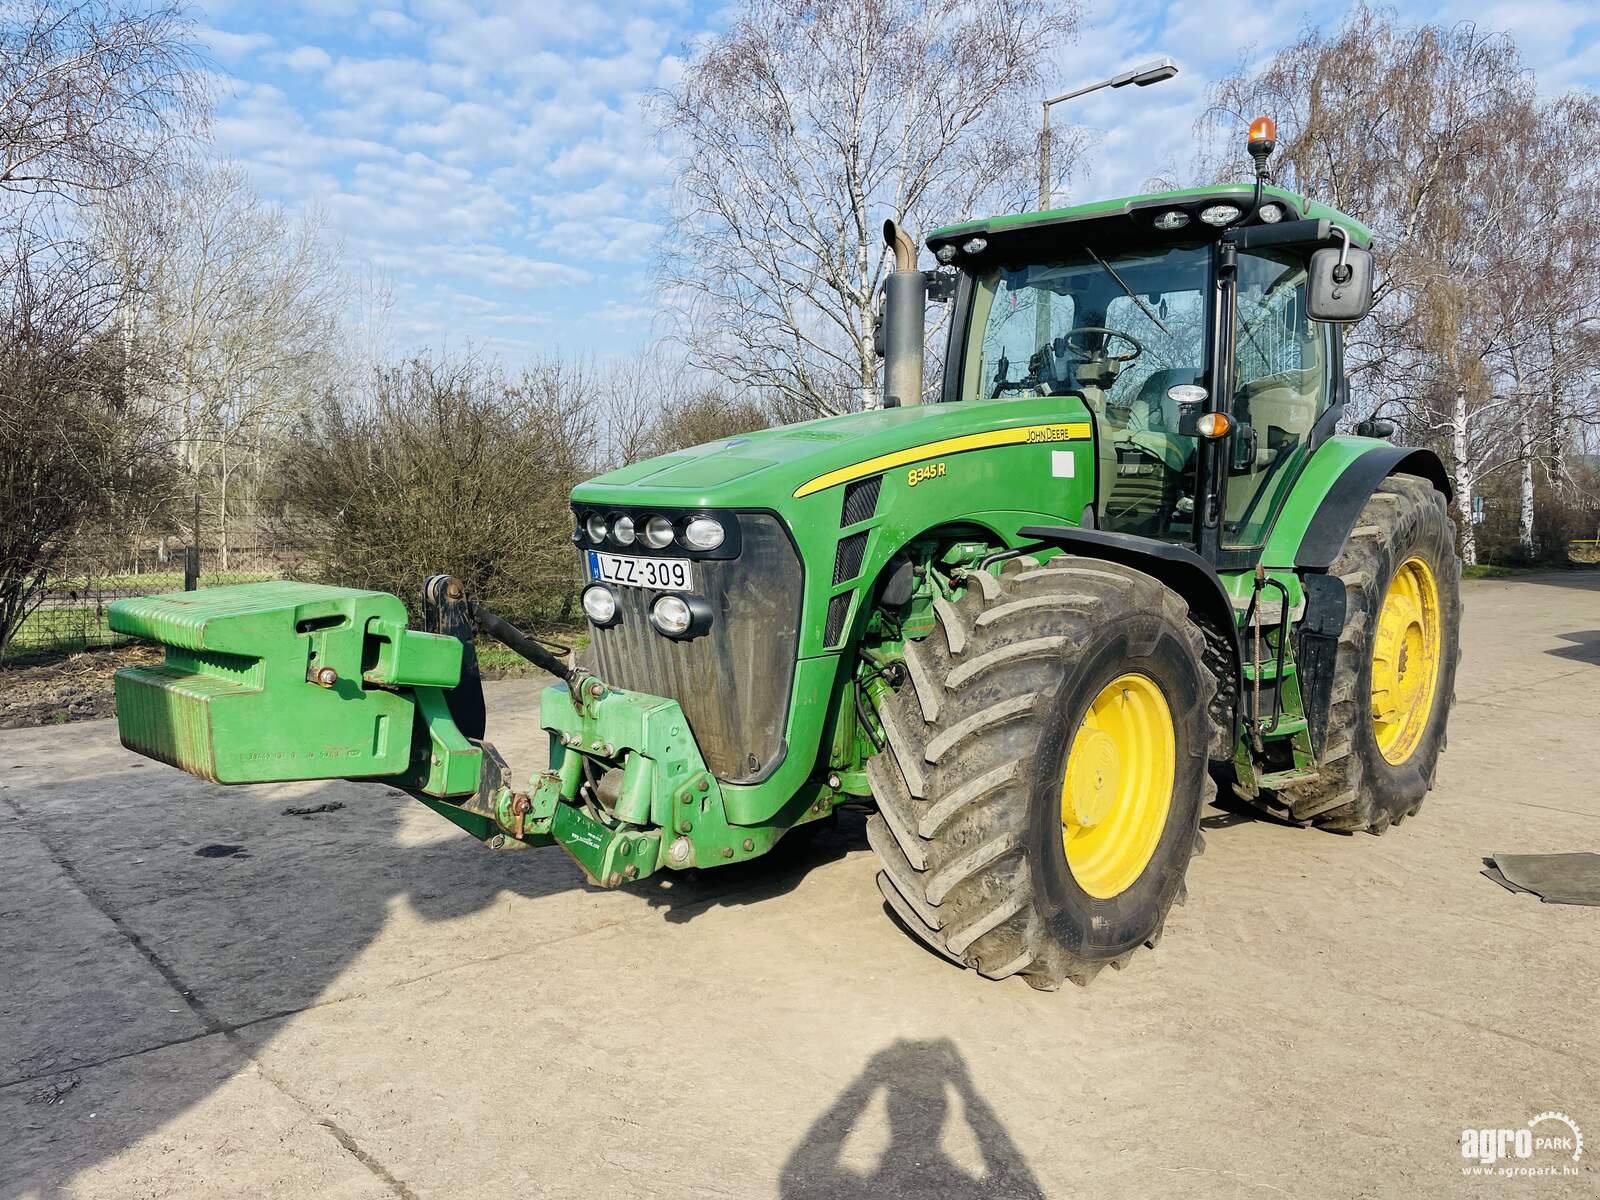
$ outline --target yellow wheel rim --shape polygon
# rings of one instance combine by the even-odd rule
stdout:
[[[1140,877],[1160,841],[1170,808],[1176,769],[1176,736],[1170,708],[1158,684],[1148,676],[1129,672],[1110,682],[1095,696],[1073,738],[1065,768],[1061,792],[1062,839],[1068,866],[1081,889],[1097,899],[1109,899],[1123,892]]]
[[[1413,556],[1402,562],[1388,588],[1378,617],[1372,663],[1371,704],[1374,735],[1380,752],[1387,761],[1397,765],[1407,761],[1418,747],[1433,710],[1441,653],[1441,625],[1438,589],[1432,569],[1421,559]]]

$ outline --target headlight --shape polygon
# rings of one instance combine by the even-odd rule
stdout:
[[[1270,224],[1279,222],[1283,216],[1283,209],[1278,204],[1268,203],[1261,206],[1257,213],[1259,220]]]
[[[685,528],[684,543],[693,550],[707,551],[714,550],[724,542],[724,530],[720,522],[711,517],[698,517],[689,521]]]
[[[1211,205],[1200,212],[1200,219],[1207,224],[1219,227],[1224,226],[1237,219],[1241,214],[1241,210],[1236,206],[1229,204]]]
[[[615,595],[608,587],[600,584],[593,584],[583,591],[581,597],[581,605],[588,619],[597,626],[604,627],[614,623],[617,617],[617,603]]]
[[[687,632],[693,619],[689,605],[681,596],[666,594],[657,598],[651,609],[651,621],[658,631],[672,637],[677,637]]]
[[[615,542],[621,545],[630,545],[635,539],[635,527],[633,519],[626,515],[618,515],[612,523],[611,534]]]
[[[669,519],[659,516],[654,516],[649,518],[645,525],[640,539],[648,546],[655,549],[662,549],[671,544],[675,535],[674,527]]]
[[[1156,229],[1164,231],[1173,231],[1182,228],[1188,224],[1190,219],[1188,214],[1180,210],[1169,210],[1158,215],[1154,220],[1153,224]]]
[[[936,260],[947,265],[953,262],[957,256],[958,252],[957,246],[953,243],[947,243],[940,246],[935,253]]]
[[[967,240],[962,246],[963,252],[969,255],[975,255],[980,254],[987,248],[988,244],[987,239],[982,237],[974,237]]]
[[[605,539],[607,531],[607,524],[605,518],[599,514],[592,514],[585,520],[585,531],[588,538],[594,544],[601,544]]]

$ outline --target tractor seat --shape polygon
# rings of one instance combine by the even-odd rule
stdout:
[[[1167,389],[1178,384],[1198,382],[1198,378],[1193,368],[1158,369],[1144,380],[1131,405],[1116,410],[1119,418],[1113,426],[1112,442],[1115,446],[1134,448],[1162,464],[1168,471],[1180,472],[1186,467],[1194,447],[1194,439],[1178,435],[1179,414],[1177,402],[1167,396]]]
[[[1200,385],[1200,378],[1192,368],[1168,368],[1155,370],[1143,382],[1130,410],[1129,428],[1144,431],[1159,431],[1177,434],[1179,422],[1178,403],[1167,396],[1169,388],[1182,384]]]

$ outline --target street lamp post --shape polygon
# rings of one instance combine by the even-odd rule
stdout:
[[[1164,56],[1144,63],[1102,80],[1042,101],[1043,120],[1040,146],[1039,207],[1041,211],[1050,207],[1053,189],[1050,174],[1050,149],[1051,143],[1050,110],[1053,105],[1105,88],[1119,88],[1131,84],[1144,87],[1169,79],[1180,72],[1172,58]]]

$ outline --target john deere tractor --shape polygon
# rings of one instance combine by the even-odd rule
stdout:
[[[120,672],[117,713],[126,746],[217,782],[382,778],[497,850],[561,845],[599,886],[627,885],[656,873],[746,862],[843,806],[865,806],[881,896],[901,924],[940,956],[994,980],[1018,974],[1040,989],[1081,982],[1160,939],[1219,783],[1274,818],[1331,831],[1380,833],[1418,810],[1436,775],[1456,674],[1459,572],[1445,471],[1432,453],[1336,432],[1348,401],[1342,331],[1373,303],[1370,233],[1358,221],[1267,182],[1270,129],[1255,129],[1256,180],[948,225],[926,239],[938,269],[920,272],[912,240],[890,225],[897,266],[884,287],[884,407],[730,438],[624,467],[578,486],[571,498],[574,556],[592,641],[581,656],[558,657],[485,608],[449,576],[426,581],[420,632],[392,595],[286,581],[119,601],[111,626],[166,645],[166,664]],[[559,677],[539,699],[549,765],[524,784],[488,743],[473,638],[485,633],[512,645]],[[928,302],[950,305],[942,378],[925,382],[922,349]]]

